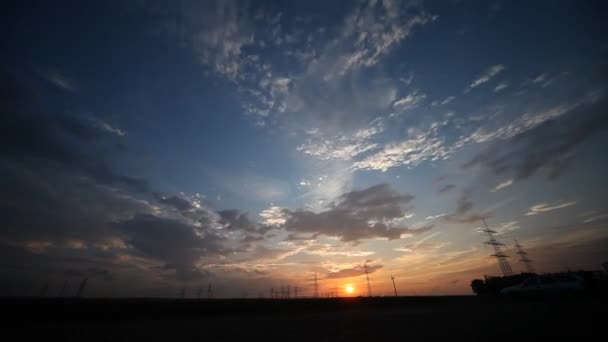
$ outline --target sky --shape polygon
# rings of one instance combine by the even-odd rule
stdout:
[[[37,295],[46,287],[49,295],[74,292],[82,278],[88,278],[87,296],[174,296],[184,289],[189,297],[211,284],[216,297],[269,296],[270,288],[298,287],[301,297],[313,294],[310,279],[318,274],[321,294],[367,295],[366,267],[374,295],[392,295],[391,275],[401,295],[471,294],[470,280],[501,272],[481,230],[483,218],[503,243],[514,272],[525,270],[513,246],[517,238],[539,272],[600,268],[608,258],[608,153],[608,37],[605,1],[186,1],[135,1],[18,1],[2,10],[0,51],[0,291],[2,295]]]

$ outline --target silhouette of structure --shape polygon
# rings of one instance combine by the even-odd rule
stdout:
[[[81,283],[78,289],[76,296],[79,298],[81,298],[83,296],[84,290],[87,284],[88,280],[89,279],[85,277]]]
[[[332,296],[333,297],[337,297],[335,298],[339,297],[339,287],[333,287],[332,289],[331,287],[331,292],[330,292]]]
[[[395,283],[395,279],[393,275],[391,273],[391,279],[393,284],[395,297],[398,297],[398,295]]]
[[[501,270],[504,276],[508,276],[513,274],[512,269],[507,259],[508,257],[503,250],[504,244],[497,240],[496,235],[496,231],[489,228],[487,224],[485,219],[483,219],[484,228],[482,230],[483,233],[485,233],[488,239],[485,243],[492,246],[494,250],[494,254],[492,254],[497,260]]]
[[[49,283],[46,283],[42,288],[40,293],[40,297],[46,297],[47,293],[49,289]]]
[[[367,285],[368,291],[368,297],[372,297],[371,285],[370,282],[368,270],[367,265],[367,261],[364,265],[364,267],[366,278]]]
[[[523,263],[525,266],[527,272],[530,273],[536,273],[532,264],[532,260],[528,258],[528,253],[524,251],[523,247],[515,238],[514,240],[517,251],[516,253],[520,256],[520,260],[519,261]]]
[[[269,291],[270,297],[272,299],[276,298],[275,297],[275,291],[273,287],[271,287]]]
[[[315,271],[314,276],[312,279],[307,279],[308,282],[312,282],[313,283],[309,286],[313,286],[313,298],[319,298],[319,282],[318,275]]]
[[[294,291],[294,298],[296,298],[297,300],[298,296],[299,288],[298,286],[295,286],[293,287]]]
[[[59,294],[58,292],[58,297],[63,297],[68,284],[67,279],[63,284],[61,288]]]
[[[214,297],[213,293],[213,289],[211,283],[209,283],[207,289],[207,297],[208,299],[212,299]]]

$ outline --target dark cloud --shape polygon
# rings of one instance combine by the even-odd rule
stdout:
[[[439,194],[447,193],[448,192],[456,187],[454,184],[449,184],[442,186],[438,191]]]
[[[172,196],[167,197],[158,195],[155,196],[160,203],[168,205],[180,211],[186,211],[190,210],[194,208],[190,201],[174,195]]]
[[[151,215],[138,215],[133,218],[116,224],[117,229],[124,233],[126,242],[135,249],[147,257],[161,261],[165,263],[164,269],[174,270],[178,280],[194,280],[199,279],[205,275],[196,265],[202,256],[216,255],[225,251],[221,238],[210,233],[208,227],[198,227],[173,219],[159,217]]]
[[[389,222],[404,216],[411,206],[414,196],[407,194],[400,194],[391,189],[388,184],[379,184],[363,190],[349,192],[343,195],[326,210],[321,212],[284,210],[287,219],[283,227],[290,231],[298,233],[305,233],[322,234],[339,237],[346,242],[377,237],[382,237],[390,239],[397,239],[404,233],[410,233],[414,231],[407,228],[397,227],[391,227]]]
[[[354,277],[360,276],[365,274],[365,265],[358,265],[352,268],[342,269],[338,271],[328,273],[325,278],[328,279],[334,279]],[[367,265],[367,273],[372,273],[382,268],[384,266],[377,264],[375,265]]]
[[[466,192],[459,197],[457,202],[457,206],[454,212],[443,217],[443,220],[450,223],[472,223],[477,222],[489,217],[489,213],[484,213],[472,212],[473,207],[473,203]]]
[[[541,174],[551,181],[560,177],[564,171],[574,163],[575,148],[600,132],[608,129],[608,100],[602,99],[595,103],[584,105],[563,117],[553,120],[549,120],[530,130],[514,136],[506,141],[496,142],[464,164],[464,168],[480,166],[503,178],[511,178],[515,181],[525,179],[536,174]]]
[[[103,131],[86,119],[61,113],[51,113],[40,105],[34,89],[21,82],[10,73],[0,71],[0,155],[5,158],[22,163],[32,164],[41,162],[50,165],[63,167],[72,171],[77,171],[88,177],[92,178],[99,183],[126,186],[138,191],[147,191],[148,186],[145,180],[135,178],[115,173],[107,162],[106,155],[116,153],[116,146],[109,143]]]

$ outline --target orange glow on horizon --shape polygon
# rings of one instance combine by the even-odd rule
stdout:
[[[345,291],[346,289],[347,294],[353,294],[355,290],[353,286],[351,284],[347,284],[345,287]]]

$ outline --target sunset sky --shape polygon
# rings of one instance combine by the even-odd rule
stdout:
[[[393,295],[392,274],[401,295],[470,294],[470,280],[501,272],[480,230],[482,217],[498,233],[515,272],[525,270],[512,249],[515,238],[525,247],[539,272],[597,268],[608,259],[608,36],[606,3],[602,1],[163,1],[133,1],[19,1],[2,8],[0,56],[0,295],[37,295],[46,283],[54,295],[66,281],[71,292],[84,277],[89,277],[88,296],[173,296],[184,287],[190,295],[211,283],[216,297],[268,296],[270,287],[299,286],[300,295],[312,295],[309,279],[317,272],[322,295],[338,286],[341,295],[367,295],[363,265],[367,263],[373,295]]]

